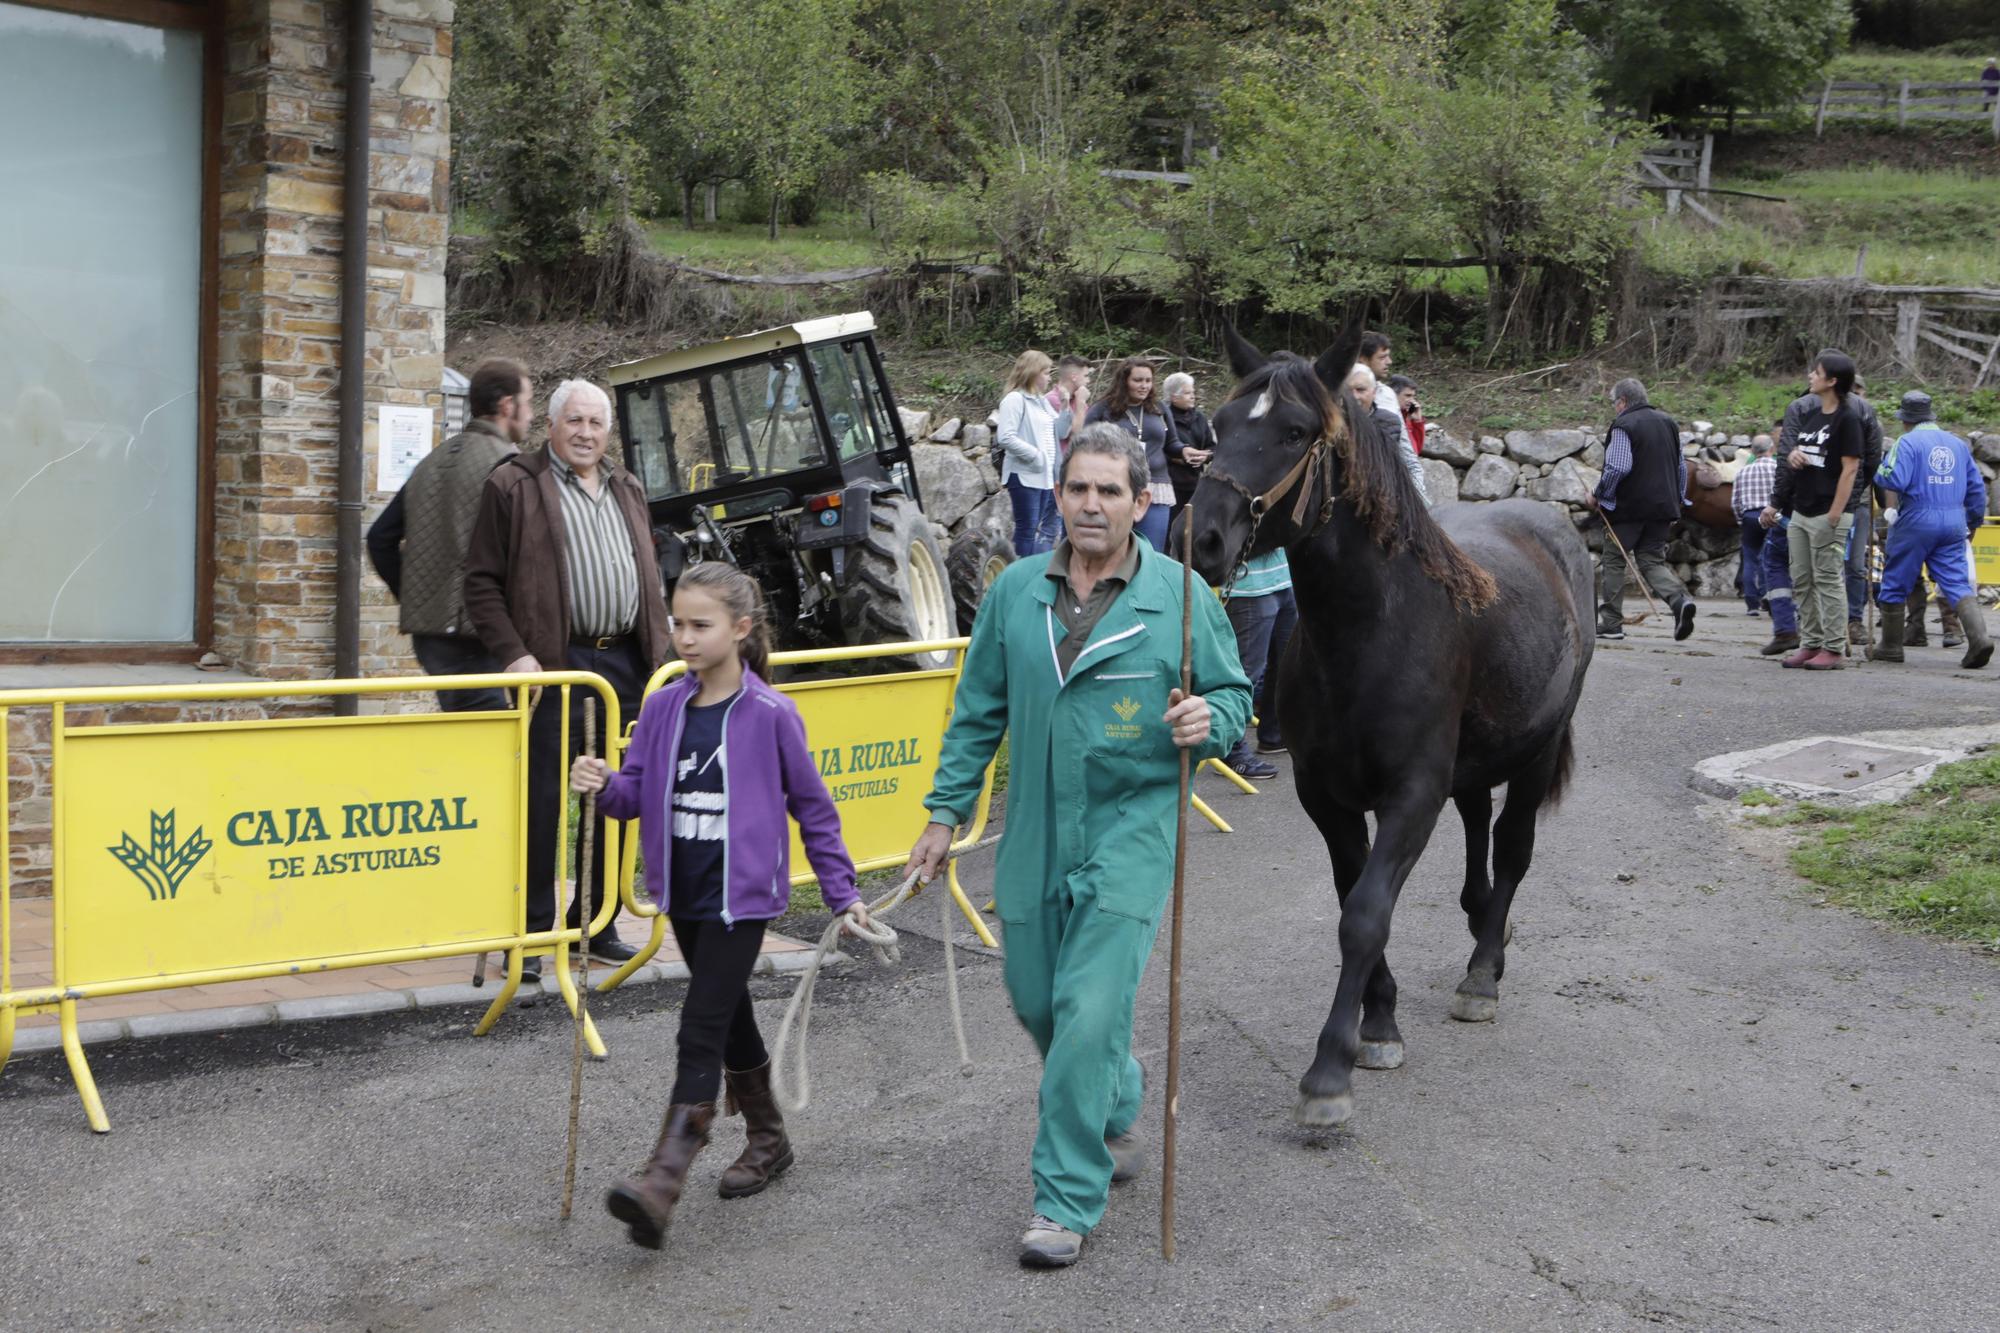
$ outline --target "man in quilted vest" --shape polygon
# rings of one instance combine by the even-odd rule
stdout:
[[[485,481],[496,465],[518,453],[533,423],[533,385],[525,368],[516,361],[496,357],[482,362],[470,377],[470,424],[424,458],[367,533],[367,547],[374,569],[400,602],[400,629],[411,636],[414,654],[428,675],[498,674],[502,666],[483,647],[466,614],[463,597],[465,555]],[[499,687],[438,692],[443,711],[493,710],[508,707],[507,693]]]

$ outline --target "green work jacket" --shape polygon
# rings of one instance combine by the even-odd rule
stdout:
[[[1180,752],[1163,717],[1180,674],[1182,566],[1137,538],[1141,562],[1131,582],[1106,612],[1065,678],[1054,651],[1065,632],[1055,611],[1046,553],[1015,562],[989,588],[976,619],[927,808],[936,822],[957,826],[968,821],[988,766],[1004,734],[1010,737],[1006,825],[996,864],[996,908],[1002,920],[1022,921],[1063,880],[1073,898],[1094,897],[1102,910],[1154,920],[1171,888]],[[1212,709],[1211,736],[1192,752],[1195,762],[1225,754],[1245,732],[1253,701],[1229,622],[1206,584],[1196,579],[1191,682]]]

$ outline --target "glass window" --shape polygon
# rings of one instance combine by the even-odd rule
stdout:
[[[842,345],[826,344],[814,347],[810,353],[817,385],[842,459],[849,461],[876,453],[887,439],[872,385],[872,371],[861,343]]]
[[[651,499],[663,499],[788,474],[826,462],[799,361],[791,357],[715,369],[671,381],[624,389],[630,458]]]
[[[194,632],[198,455],[199,307],[201,273],[202,80],[200,35],[0,3],[0,155],[0,437],[0,642],[188,641]]]

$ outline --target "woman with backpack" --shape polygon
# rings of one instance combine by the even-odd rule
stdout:
[[[1032,348],[1019,356],[1007,381],[1007,391],[997,411],[996,439],[1002,480],[1010,496],[1015,520],[1014,549],[1019,558],[1051,550],[1060,536],[1060,522],[1054,494],[1061,462],[1057,444],[1058,417],[1047,399],[1052,363],[1047,355]]]

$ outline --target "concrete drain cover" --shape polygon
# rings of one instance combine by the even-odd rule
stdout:
[[[1936,755],[1839,740],[1822,740],[1743,770],[1747,776],[1766,778],[1780,783],[1809,785],[1836,791],[1852,791],[1936,761]]]

